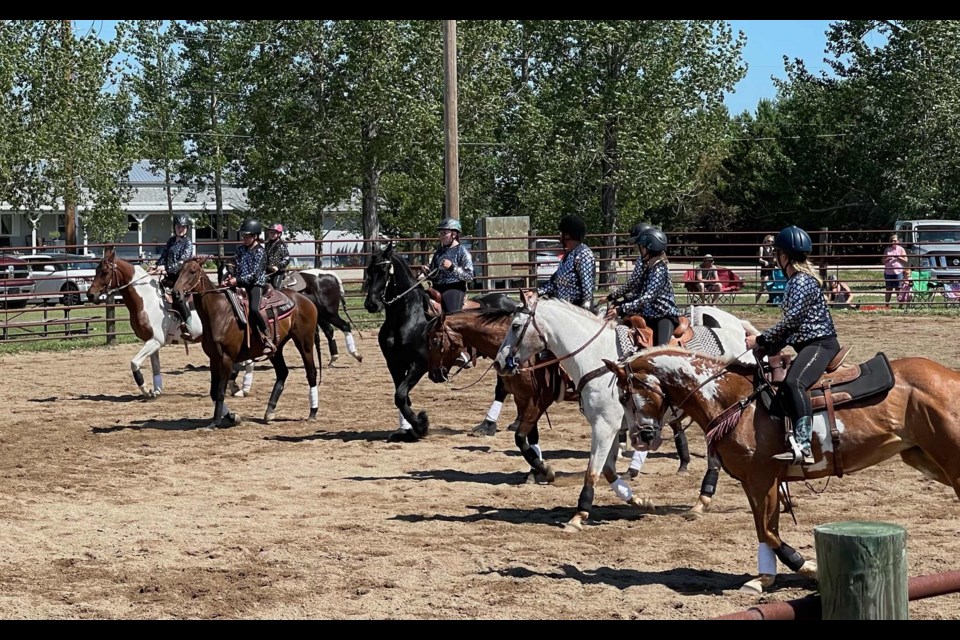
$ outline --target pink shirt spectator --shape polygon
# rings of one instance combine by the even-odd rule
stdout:
[[[902,246],[897,243],[889,245],[885,250],[883,260],[885,274],[897,275],[901,274],[906,263],[906,253]]]

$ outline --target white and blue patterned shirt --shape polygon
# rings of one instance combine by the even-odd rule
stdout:
[[[468,282],[474,279],[472,257],[468,250],[461,243],[454,246],[445,247],[441,245],[435,252],[430,264],[431,270],[437,270],[438,274],[434,280],[434,284],[451,284],[459,282]],[[448,270],[443,268],[441,264],[446,258],[452,262],[452,268]]]
[[[590,247],[582,243],[564,256],[549,282],[538,288],[538,295],[545,295],[570,302],[576,305],[588,308],[592,307],[595,287],[595,259]]]
[[[657,260],[651,265],[646,265],[640,278],[643,286],[642,291],[636,299],[621,304],[618,309],[620,317],[637,313],[646,318],[678,317],[682,315],[676,303],[672,283],[667,265],[663,260]]]
[[[189,237],[183,236],[184,237],[173,235],[166,243],[155,264],[165,266],[166,274],[171,278],[178,274],[185,260],[189,259],[193,254],[193,246]]]
[[[792,346],[820,338],[836,337],[836,332],[830,312],[820,286],[815,278],[804,272],[796,272],[787,282],[781,308],[784,316],[779,323],[759,336],[758,341],[768,353],[774,353],[786,346]]]
[[[257,242],[249,249],[245,246],[240,246],[235,253],[236,277],[238,285],[245,288],[253,286],[264,286],[266,281],[265,267],[266,263],[264,246]]]
[[[272,241],[268,241],[265,246],[266,260],[266,267],[277,267],[278,271],[285,271],[290,262],[290,257],[288,248],[285,242],[279,239]]]
[[[633,293],[635,296],[639,296],[643,290],[644,284],[645,269],[641,258],[637,258],[634,269],[626,282],[612,291],[607,297],[612,300],[620,298],[629,293]]]

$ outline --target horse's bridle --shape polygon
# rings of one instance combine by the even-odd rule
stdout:
[[[107,290],[101,293],[97,298],[101,301],[106,300],[118,292],[140,281],[149,276],[149,273],[139,278],[135,278],[126,284],[120,285],[119,280],[120,276],[115,259],[108,261],[104,259],[101,264],[108,265],[111,272],[107,282]],[[110,288],[116,280],[117,287]]]
[[[547,343],[542,331],[536,322],[536,307],[540,298],[535,298],[531,308],[527,308],[525,305],[517,308],[514,314],[519,314],[523,313],[529,315],[514,343],[510,348],[504,360],[505,367],[509,371],[520,371],[520,362],[516,356],[521,346],[526,333],[528,329],[532,324],[542,344],[540,351],[547,349]],[[540,368],[540,365],[536,365],[535,368]]]

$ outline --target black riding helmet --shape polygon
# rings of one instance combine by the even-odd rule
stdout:
[[[650,253],[662,253],[666,251],[668,243],[667,237],[662,230],[652,227],[643,232],[637,242],[638,246],[647,248]]]
[[[655,228],[650,224],[645,222],[641,222],[636,224],[631,228],[630,233],[628,240],[632,243],[638,243],[640,238],[643,233],[649,229]]]
[[[791,258],[804,259],[812,250],[812,242],[810,236],[802,229],[796,226],[792,225],[781,230],[774,240],[774,246],[788,254]]]
[[[189,226],[190,221],[188,216],[182,214],[174,215],[174,221],[175,225],[185,226]]]
[[[262,224],[256,219],[251,218],[243,221],[239,230],[241,234],[251,234],[258,237],[262,231]]]
[[[558,228],[558,232],[565,233],[581,243],[584,239],[586,234],[586,225],[581,217],[574,215],[566,215],[559,221]]]

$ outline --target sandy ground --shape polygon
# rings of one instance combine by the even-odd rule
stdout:
[[[558,526],[573,514],[589,447],[589,426],[572,403],[551,410],[552,428],[543,423],[541,446],[559,475],[555,486],[522,484],[526,469],[509,432],[478,438],[465,433],[482,418],[492,397],[493,376],[461,393],[424,379],[412,395],[415,409],[428,409],[433,426],[428,438],[416,444],[388,444],[384,438],[396,425],[392,386],[372,330],[358,343],[366,358],[362,365],[347,357],[322,373],[320,421],[307,423],[307,386],[301,368],[293,369],[274,424],[260,421],[274,374],[258,368],[253,397],[230,402],[246,421],[234,428],[201,432],[213,411],[206,394],[209,376],[202,350],[163,349],[166,395],[148,403],[137,398],[128,364],[136,345],[0,357],[6,411],[0,414],[0,618],[312,618],[701,619],[740,610],[759,601],[736,590],[755,570],[756,539],[748,504],[737,482],[723,475],[711,514],[696,522],[681,516],[697,495],[705,464],[703,435],[691,430],[692,474],[678,477],[676,455],[670,441],[650,457],[634,489],[655,499],[657,514],[644,514],[620,503],[606,487],[597,488],[595,518],[580,534],[567,534]],[[813,558],[813,526],[838,520],[863,519],[897,523],[907,528],[910,576],[960,569],[960,502],[951,490],[926,479],[897,459],[829,483],[794,484],[798,524],[784,516],[781,526],[786,542]],[[960,367],[960,319],[915,319],[837,314],[843,342],[855,347],[850,360],[865,360],[881,349],[891,356],[928,355],[951,367]],[[910,603],[911,617],[960,619],[960,594]],[[815,591],[816,583],[783,573],[764,601],[789,600]],[[477,378],[487,362],[458,378],[456,387]],[[501,429],[514,418],[509,402],[500,420]]]

